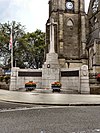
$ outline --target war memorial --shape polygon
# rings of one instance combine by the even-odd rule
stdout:
[[[96,76],[100,73],[100,13],[99,8],[100,10],[100,4],[99,0],[91,0],[88,12],[88,14],[85,13],[84,2],[84,0],[49,0],[49,17],[46,23],[46,43],[47,45],[45,57],[45,61],[42,68],[40,69],[21,69],[17,67],[13,67],[12,70],[10,86],[10,90],[17,90],[20,88],[24,88],[26,82],[31,81],[33,81],[37,83],[36,88],[40,89],[44,89],[46,88],[51,89],[51,84],[54,82],[59,81],[62,85],[62,90],[64,90],[69,93],[90,94],[91,90],[100,88],[100,82],[96,80]]]

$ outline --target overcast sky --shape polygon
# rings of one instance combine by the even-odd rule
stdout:
[[[27,31],[32,32],[36,30],[37,29],[41,29],[39,30],[45,31],[45,24],[48,18],[48,1],[50,0],[0,0],[0,23],[3,23],[8,21],[12,22],[11,21],[21,22],[22,25],[26,25],[25,26],[27,30]],[[87,12],[88,4],[90,0],[85,0],[86,10]]]

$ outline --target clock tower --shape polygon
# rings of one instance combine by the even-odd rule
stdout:
[[[58,56],[61,67],[71,68],[75,67],[79,67],[83,64],[86,63],[86,50],[85,52],[86,44],[86,33],[85,26],[86,28],[85,18],[86,16],[84,6],[84,0],[49,0],[49,17],[46,24],[46,44],[48,45],[47,49],[47,53],[49,51],[50,37],[50,30],[48,24],[49,22],[52,17],[57,24],[56,26],[55,24],[54,31],[54,44],[55,52],[58,53]]]

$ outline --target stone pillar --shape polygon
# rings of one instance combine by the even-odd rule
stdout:
[[[55,53],[54,44],[54,25],[56,24],[52,18],[51,21],[48,25],[50,25],[50,48],[49,52],[46,56],[46,61],[43,66],[42,73],[42,88],[51,88],[51,86],[52,82],[59,81],[59,75],[60,77],[59,72],[60,71],[59,68],[58,55],[59,54]]]
[[[57,0],[58,2],[58,6],[59,4],[58,9],[61,10],[65,10],[65,1],[63,0]]]
[[[86,26],[85,13],[85,5],[84,0],[80,0],[80,6],[81,20],[81,44],[80,55],[83,59],[82,61],[84,65],[85,63],[86,65],[86,60],[84,60],[85,57],[86,59]]]
[[[83,14],[81,17],[81,41],[82,45],[81,43],[82,47],[82,55],[85,55],[86,53],[86,49],[85,51],[86,47],[86,33],[85,20],[85,16]]]
[[[84,0],[80,0],[80,11],[82,12],[86,11],[85,10],[84,6],[85,4]]]
[[[83,65],[80,70],[80,93],[83,94],[90,94],[89,80],[88,66],[87,65]]]
[[[18,72],[19,68],[17,67],[13,67],[11,71],[12,75],[11,73],[10,85],[9,90],[12,91],[17,89],[17,82]]]
[[[52,11],[57,11],[58,7],[58,0],[52,0],[51,3]]]
[[[60,53],[63,53],[63,46],[64,48],[63,44],[64,46],[63,39],[63,33],[64,35],[63,30],[63,14],[59,14],[59,49]]]

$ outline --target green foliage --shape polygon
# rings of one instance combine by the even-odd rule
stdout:
[[[19,39],[19,45],[18,52],[19,50],[19,55],[16,56],[23,55],[23,57],[24,57],[22,62],[24,62],[25,63],[26,61],[26,67],[33,68],[41,68],[44,60],[44,56],[45,42],[45,33],[41,32],[41,30],[37,30],[34,32],[25,34],[22,38]]]
[[[10,81],[10,76],[4,76],[4,81],[7,83],[11,82]]]
[[[6,82],[7,85],[10,81],[10,76],[8,76],[2,75],[4,76],[0,76],[0,82]]]
[[[0,82],[3,82],[4,77],[2,76],[0,76]]]
[[[44,56],[45,42],[45,33],[41,32],[41,30],[36,30],[35,32],[29,33],[25,33],[25,28],[20,23],[16,23],[14,20],[12,23],[8,23],[10,22],[4,24],[0,24],[0,51],[1,57],[4,57],[4,67],[7,69],[11,68],[11,51],[9,49],[9,43],[11,30],[11,26],[12,24],[12,29],[13,47],[13,66],[16,66],[22,68],[41,68],[44,60]]]
[[[9,43],[11,31],[11,25],[12,27],[12,34],[13,44],[14,54],[16,50],[16,45],[18,41],[19,38],[25,33],[24,28],[25,30],[24,26],[23,26],[19,23],[17,23],[14,21],[11,23],[7,22],[9,23],[0,24],[0,56],[4,58],[4,62],[2,63],[4,63],[4,67],[7,67],[9,69],[11,67],[10,54],[11,51],[9,49]]]

